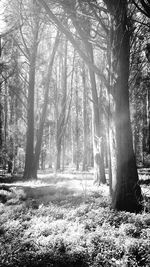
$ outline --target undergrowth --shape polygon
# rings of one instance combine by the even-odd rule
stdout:
[[[52,198],[44,196],[37,198],[27,197],[22,189],[14,189],[9,193],[3,192],[5,195],[5,203],[0,203],[0,267],[7,267],[76,267],[80,266],[83,267],[116,266],[120,267],[141,266],[150,266],[150,260],[149,256],[150,248],[150,220],[149,213],[136,214],[125,212],[117,212],[110,209],[110,199],[104,194],[104,190],[98,189],[94,191],[86,192],[86,200],[85,197],[85,192],[71,194],[67,194],[65,190],[61,190],[61,194],[57,194]]]

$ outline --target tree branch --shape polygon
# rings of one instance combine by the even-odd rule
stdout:
[[[44,0],[38,0],[38,1],[44,8],[49,17],[61,32],[66,35],[67,38],[73,46],[77,51],[78,53],[82,58],[88,66],[91,69],[103,80],[106,86],[107,86],[107,81],[105,77],[100,71],[96,65],[94,65],[84,52],[82,50],[76,41],[73,37],[71,32],[65,27],[63,25],[59,20],[52,12],[47,4]]]
[[[134,4],[140,12],[147,16],[148,17],[150,17],[150,15],[144,10],[140,7],[139,6],[135,1],[136,0],[132,0]],[[141,2],[142,2],[142,1],[141,0]]]

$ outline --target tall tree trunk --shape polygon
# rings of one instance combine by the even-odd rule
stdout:
[[[105,171],[104,166],[104,156],[103,143],[102,124],[102,118],[101,107],[99,106],[99,102],[98,98],[96,85],[95,74],[90,68],[89,70],[91,85],[92,96],[93,104],[93,144],[94,164],[94,183],[98,184],[99,185],[102,183],[106,183]],[[93,51],[92,45],[88,43],[87,48],[88,52],[92,62],[94,62]]]
[[[147,152],[150,153],[150,96],[149,87],[147,87],[146,103],[147,117],[147,127],[146,140]]]
[[[61,140],[57,140],[56,147],[56,169],[57,171],[60,170],[61,166],[61,145],[62,145],[60,141]]]
[[[66,139],[65,141],[65,135],[63,136],[62,149],[62,171],[64,171],[65,167],[65,159],[66,145],[66,141],[65,143]]]
[[[116,105],[115,112],[116,143],[116,175],[112,177],[112,207],[117,210],[124,210],[132,212],[139,211],[141,207],[140,203],[141,197],[141,192],[140,187],[138,183],[138,175],[137,171],[136,162],[133,150],[132,136],[130,119],[129,104],[128,79],[129,79],[129,67],[130,45],[130,37],[128,28],[127,17],[127,1],[113,1],[115,2],[105,1],[109,3],[108,7],[111,11],[115,9],[115,16],[114,14],[115,22],[114,57],[116,61],[116,70],[117,78],[116,82],[115,105]]]
[[[86,171],[87,169],[87,91],[86,80],[85,65],[83,61],[82,75],[83,91],[83,160],[82,171]]]
[[[67,52],[68,48],[67,39],[65,39],[65,43],[64,48],[65,52],[63,68],[62,83],[62,94],[63,94],[61,102],[61,110],[59,116],[59,117],[57,120],[57,125],[56,142],[56,171],[59,170],[60,170],[61,164],[60,162],[61,158],[62,142],[66,127],[66,111],[67,93]]]
[[[78,77],[77,79],[78,75],[78,73],[76,70],[76,83],[75,94],[75,98],[76,112],[76,116],[75,129],[76,145],[76,170],[79,170],[79,105],[78,101],[79,103],[78,88],[78,79],[77,81]]]
[[[52,153],[53,149],[52,148],[52,142],[53,144],[52,140],[53,142],[52,137],[50,126],[49,127],[49,168],[52,168],[53,163],[52,156],[53,158]]]
[[[72,160],[71,161],[73,167],[75,162],[74,154],[75,156],[75,152],[74,137],[74,124],[71,120],[71,144],[72,156]],[[72,117],[74,116],[71,116],[72,121],[74,119]]]
[[[148,89],[148,134],[147,132],[148,138],[147,143],[148,149],[148,153],[150,153],[150,93]]]
[[[110,28],[108,41],[107,46],[107,50],[108,68],[108,109],[107,128],[107,135],[106,133],[108,152],[108,162],[109,180],[109,189],[111,197],[112,195],[112,177],[113,173],[116,173],[115,168],[116,168],[115,154],[115,148],[113,140],[114,132],[114,126],[111,114],[112,104],[112,98],[111,94],[112,94],[111,90],[113,86],[113,79],[112,74],[113,70],[112,61],[111,39],[111,35],[113,32],[113,25],[112,27],[113,22],[111,16],[109,16],[109,20]]]
[[[37,172],[39,164],[39,160],[41,151],[42,140],[43,134],[44,126],[46,115],[48,105],[49,101],[49,90],[50,82],[52,74],[52,69],[56,52],[59,44],[59,39],[60,37],[58,32],[57,34],[53,48],[52,54],[50,56],[49,64],[47,74],[47,78],[45,87],[44,102],[41,117],[38,131],[37,135],[37,139],[35,147],[34,162],[33,160],[32,171],[32,176],[35,178],[37,178]]]
[[[5,80],[5,89],[4,104],[4,114],[5,112],[4,121],[4,140],[5,148],[7,148],[7,142],[8,128],[7,130],[8,124],[8,113],[7,98],[7,83]]]
[[[2,95],[1,97],[2,91],[2,82],[0,82],[0,163],[1,165],[3,161],[2,158],[2,147],[3,141],[2,134],[3,136],[2,125],[2,115],[3,111],[2,100]]]
[[[134,133],[133,142],[134,140],[133,146],[136,159],[138,160],[139,156],[138,153],[139,155],[139,127],[137,127],[138,123],[137,107],[136,109],[137,106],[137,104],[135,108],[134,124],[135,127],[134,128]]]
[[[148,119],[147,121],[148,115],[147,117],[148,113],[147,107],[148,109],[147,102],[147,95],[145,95],[142,100],[142,107],[143,111],[142,122],[141,124],[139,120],[138,119],[138,124],[137,124],[141,131],[141,141],[142,141],[140,157],[141,155],[141,162],[144,163],[143,160],[144,156],[143,156],[145,151],[146,152],[148,151],[147,144],[148,130],[147,132],[148,128]],[[142,123],[142,127],[140,127],[141,125]]]
[[[34,101],[35,81],[35,73],[36,63],[38,44],[38,40],[39,24],[39,20],[38,16],[35,20],[35,27],[34,32],[33,43],[31,49],[31,53],[29,65],[29,80],[28,95],[28,99],[27,118],[27,136],[26,145],[25,164],[24,175],[23,175],[25,179],[29,179],[32,178],[32,169],[34,157]]]

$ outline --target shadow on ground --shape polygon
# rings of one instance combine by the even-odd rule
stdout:
[[[94,185],[93,184],[93,175],[91,174],[53,174],[40,174],[37,180],[27,181],[23,181],[19,179],[14,179],[13,182],[11,181],[3,183],[5,190],[9,189],[13,196],[13,198],[15,194],[19,201],[24,201],[25,203],[34,202],[35,209],[41,204],[47,205],[51,202],[59,206],[69,203],[69,205],[74,206],[80,205],[81,203],[89,201],[93,194],[96,195],[102,195],[101,189]],[[108,196],[108,186],[106,186],[106,192],[105,196]],[[7,198],[5,198],[5,202],[7,202]],[[2,184],[1,187],[2,190]]]

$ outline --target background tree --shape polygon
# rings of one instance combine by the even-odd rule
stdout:
[[[33,2],[33,11],[34,13],[32,29],[33,31],[33,39],[31,42],[30,48],[26,49],[29,50],[28,57],[29,55],[29,82],[28,93],[28,97],[27,104],[28,102],[27,119],[27,131],[26,150],[25,166],[24,173],[24,178],[26,178],[30,179],[32,176],[32,166],[34,158],[34,111],[35,83],[35,76],[36,62],[38,46],[39,22],[40,24],[39,17],[39,7],[36,6],[36,2],[35,5]]]
[[[56,170],[60,170],[60,163],[62,146],[64,134],[65,134],[66,126],[67,120],[66,122],[67,112],[67,50],[68,50],[67,46],[67,41],[65,38],[64,43],[64,59],[61,66],[62,69],[59,69],[59,72],[62,73],[60,87],[61,85],[61,94],[60,92],[58,93],[57,91],[57,99],[58,101],[56,105],[56,109],[57,116],[56,121],[57,119],[56,126]],[[58,99],[60,96],[60,100]]]
[[[32,167],[33,178],[37,178],[37,172],[39,165],[39,161],[41,150],[43,133],[44,129],[44,125],[46,118],[49,101],[49,97],[50,83],[52,76],[52,70],[54,62],[55,55],[59,44],[59,37],[60,39],[59,33],[57,33],[53,47],[53,50],[50,56],[49,63],[45,85],[45,90],[43,106],[40,119],[37,135],[36,140],[35,151],[34,155],[34,159]]]

